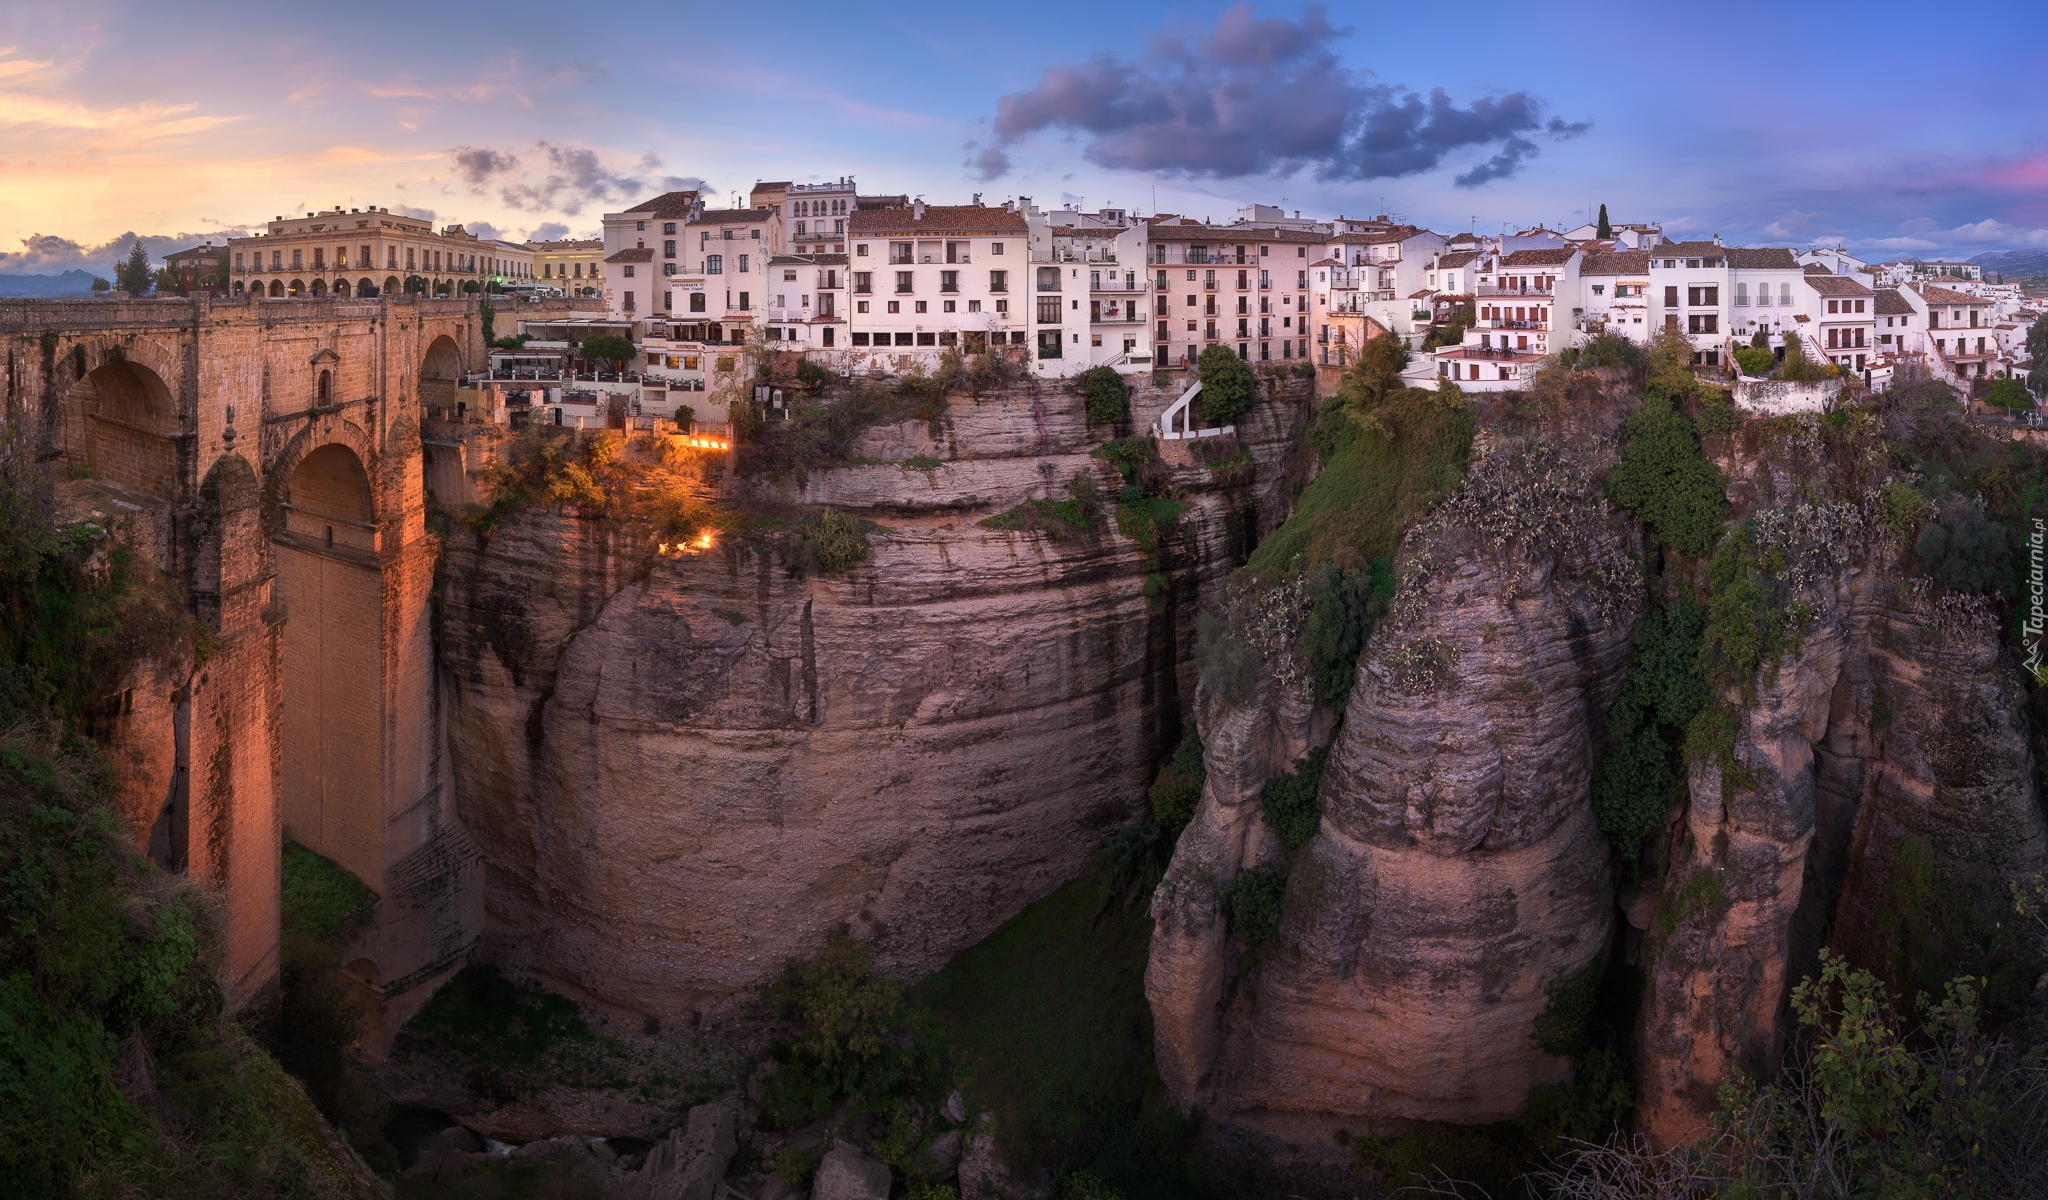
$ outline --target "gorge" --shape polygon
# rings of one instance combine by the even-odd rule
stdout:
[[[2010,897],[2048,874],[2040,684],[2020,668],[2021,533],[2048,510],[2048,449],[1980,426],[1942,386],[1917,384],[1799,417],[1747,414],[1665,351],[1551,366],[1524,394],[1407,388],[1393,346],[1345,371],[1272,364],[1221,435],[1162,439],[1157,421],[1200,375],[1134,376],[1118,413],[1094,413],[1078,389],[985,364],[933,379],[829,379],[784,419],[740,404],[737,452],[689,447],[660,430],[515,429],[501,399],[463,382],[485,350],[475,301],[412,299],[298,302],[285,321],[254,304],[22,305],[0,311],[10,428],[96,554],[124,546],[174,598],[186,624],[120,662],[78,714],[111,768],[111,805],[128,845],[212,896],[225,1009],[274,1007],[294,923],[286,838],[360,882],[368,915],[330,939],[339,994],[362,1015],[352,1073],[384,1106],[365,1126],[316,1085],[348,1192],[388,1188],[354,1156],[391,1128],[392,1103],[446,1128],[382,1165],[404,1195],[448,1195],[512,1161],[608,1194],[676,1194],[711,1159],[746,1196],[784,1196],[877,1166],[919,1196],[1354,1195],[1395,1188],[1418,1145],[1508,1154],[1626,1131],[1668,1148],[1712,1129],[1730,1081],[1770,1081],[1808,1049],[1792,992],[1837,956],[1871,973],[1914,1020],[1953,976],[1976,976],[1991,1027],[2040,1041],[2043,942]],[[1119,979],[1116,1004],[1056,1026],[1116,1048],[1117,1107],[1062,1126],[1005,1087],[1034,1068],[998,1062],[992,1024],[1041,1029],[1029,1004],[1084,1006],[1082,977]],[[521,1077],[493,1056],[547,1012],[554,1045],[597,1047],[588,1077]],[[1926,535],[1999,526],[1988,586]],[[529,1006],[449,1053],[467,1005],[493,995]],[[11,763],[10,795],[41,786]]]

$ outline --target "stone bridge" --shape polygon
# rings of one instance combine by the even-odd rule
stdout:
[[[60,466],[60,495],[69,516],[94,514],[181,586],[202,629],[199,663],[141,663],[91,721],[123,777],[123,812],[135,838],[163,866],[188,872],[223,900],[227,986],[238,1003],[260,996],[278,977],[281,837],[289,837],[345,865],[380,896],[376,919],[352,949],[347,970],[373,1001],[372,1043],[382,1043],[461,962],[482,926],[481,861],[447,799],[428,607],[439,542],[427,531],[421,405],[451,403],[463,370],[485,364],[479,298],[0,300],[6,421],[34,434],[41,457]],[[560,316],[567,305],[518,305],[511,316]]]

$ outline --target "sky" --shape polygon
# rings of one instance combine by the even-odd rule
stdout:
[[[1028,196],[1042,207],[1112,205],[1226,220],[1254,200],[1321,217],[1386,213],[1444,232],[1579,224],[1605,202],[1614,221],[1661,221],[1668,235],[1799,246],[1831,241],[1878,259],[2048,247],[2048,88],[2041,85],[2048,1],[1988,0],[1945,13],[1921,3],[1491,4],[896,3],[658,4],[402,3],[362,0],[336,6],[189,0],[15,0],[0,8],[0,274],[87,268],[104,275],[136,236],[158,254],[319,208],[379,205],[510,239],[594,234],[601,214],[663,190],[702,185],[722,207],[760,179],[811,181],[853,174],[864,192],[917,194],[936,204]]]

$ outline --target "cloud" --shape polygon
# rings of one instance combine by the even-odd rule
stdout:
[[[0,127],[15,126],[39,127],[77,133],[112,135],[134,141],[155,140],[203,131],[245,118],[238,116],[191,115],[199,106],[195,103],[170,105],[150,104],[98,108],[74,102],[17,93],[0,93]]]
[[[2028,248],[2048,246],[2048,229],[2032,229],[1990,218],[1944,229],[1931,217],[1919,217],[1901,223],[1899,236],[1856,240],[1855,245],[1878,249],[1917,252],[1995,248]]]
[[[592,149],[538,141],[527,153],[488,147],[461,146],[448,151],[457,179],[478,196],[495,189],[500,202],[516,211],[577,215],[588,205],[636,199],[650,191],[696,190],[708,193],[711,187],[700,177],[659,174],[660,159],[648,153],[630,168],[612,168]]]
[[[1250,3],[1227,9],[1208,30],[1168,28],[1155,37],[1146,57],[1131,61],[1107,54],[1046,68],[1035,88],[999,97],[991,144],[969,144],[969,166],[987,179],[1010,169],[1009,147],[1031,135],[1060,129],[1083,139],[1083,155],[1102,167],[1223,178],[1312,170],[1322,180],[1349,181],[1407,176],[1435,169],[1454,153],[1493,151],[1453,180],[1463,188],[1514,175],[1539,149],[1533,137],[1568,138],[1584,133],[1590,125],[1544,117],[1542,102],[1525,91],[1507,92],[1460,105],[1439,88],[1425,94],[1375,81],[1371,74],[1344,66],[1329,45],[1345,32],[1330,25],[1320,6],[1308,7],[1299,19],[1261,17]]]
[[[160,260],[165,253],[190,248],[208,240],[222,245],[227,238],[245,236],[250,231],[240,228],[228,228],[208,232],[143,235],[130,231],[97,244],[87,244],[61,236],[36,233],[20,240],[21,250],[14,252],[0,251],[0,274],[50,274],[82,268],[109,277],[115,262],[125,258],[132,244],[139,240],[153,260]]]
[[[458,173],[464,181],[474,186],[484,184],[497,175],[508,174],[518,167],[517,155],[488,148],[459,147],[450,153]]]
[[[473,221],[466,222],[465,228],[467,232],[479,238],[491,240],[497,240],[506,237],[505,233],[492,223],[485,221]]]
[[[531,229],[527,234],[527,241],[553,241],[566,239],[570,228],[561,222],[545,222]]]

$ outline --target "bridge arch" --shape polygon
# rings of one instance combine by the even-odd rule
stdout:
[[[464,367],[461,351],[452,337],[444,334],[435,338],[423,356],[418,379],[417,392],[423,411],[432,411],[434,407],[453,408]]]
[[[346,866],[364,880],[383,877],[383,822],[384,602],[377,511],[366,439],[354,427],[335,422],[336,428],[306,430],[274,468],[276,599],[284,614],[280,679],[281,737],[280,801],[286,835]]]
[[[142,363],[102,351],[100,364],[84,371],[65,393],[60,416],[60,452],[70,468],[132,492],[163,499],[174,499],[180,494],[177,438],[181,430],[173,394],[160,372]],[[89,359],[84,346],[73,350],[73,363],[82,368]]]

